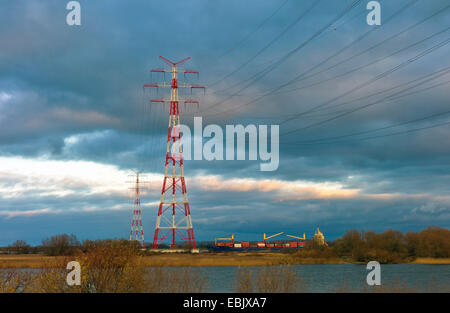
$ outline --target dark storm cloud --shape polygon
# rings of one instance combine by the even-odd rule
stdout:
[[[192,56],[186,67],[201,70],[200,83],[210,85],[235,69],[262,48],[305,10],[311,1],[291,1],[262,29],[241,46],[234,46],[282,3],[254,1],[82,1],[82,27],[70,27],[65,24],[65,3],[60,1],[28,1],[20,0],[1,3],[0,52],[0,152],[2,156],[46,157],[57,160],[82,160],[115,165],[124,170],[141,169],[147,172],[162,173],[165,134],[168,112],[158,107],[149,108],[148,98],[163,96],[162,92],[142,91],[142,84],[150,82],[149,69],[164,66],[157,56],[162,55],[174,60]],[[445,126],[407,134],[367,140],[361,138],[421,127],[448,120],[448,116],[336,141],[333,137],[366,131],[446,111],[449,107],[448,84],[393,101],[380,103],[332,121],[280,137],[280,166],[276,172],[259,172],[259,162],[242,161],[185,161],[187,178],[202,174],[220,175],[222,179],[244,178],[277,179],[286,181],[337,182],[349,189],[360,189],[362,194],[350,199],[316,200],[300,200],[277,203],[274,194],[265,192],[205,191],[190,187],[194,223],[205,240],[222,232],[238,232],[245,228],[250,236],[281,228],[299,232],[324,224],[332,237],[348,228],[383,229],[390,226],[406,230],[423,227],[429,224],[449,225],[448,190],[450,164],[449,127]],[[234,89],[213,93],[248,78],[278,60],[309,37],[352,1],[322,1],[310,14],[236,74],[208,89],[207,94],[185,95],[201,99],[200,112],[204,125],[242,123],[276,124],[288,117],[329,101],[448,38],[449,32],[444,32],[388,58],[374,62],[449,27],[449,10],[387,42],[343,64],[286,88],[306,86],[329,79],[369,63],[373,64],[327,82],[288,93],[280,93],[235,109],[314,66],[371,29],[365,22],[365,1],[347,16],[355,17],[313,41],[257,82],[212,110],[203,110],[237,91],[243,84]],[[330,103],[334,105],[362,97],[360,101],[306,115],[280,126],[280,134],[326,120],[340,110],[347,110],[381,99],[383,95],[363,98],[378,91],[398,85],[449,66],[447,45],[369,85]],[[0,211],[49,209],[59,212],[2,219],[0,223],[13,233],[11,222],[22,218],[35,227],[45,219],[69,225],[68,211],[90,207],[107,208],[128,201],[120,197],[95,196],[86,198],[41,196],[37,187],[25,200],[1,198]],[[419,1],[313,72],[334,64],[375,44],[445,7],[446,0]],[[109,237],[117,234],[121,211],[111,214],[111,228],[104,227],[97,233],[82,228],[73,230],[86,236]],[[382,1],[382,22],[409,1]],[[77,213],[75,220],[100,221],[107,214],[103,212]],[[363,195],[400,194],[393,200],[372,199]],[[424,87],[450,79],[448,75],[418,87]],[[193,118],[186,116],[181,121],[191,126]],[[152,228],[154,221],[149,219],[147,229]],[[4,178],[3,185],[14,184]],[[208,115],[233,110],[228,114]],[[153,80],[160,81],[162,76],[153,76]],[[196,115],[195,108],[186,113]],[[332,137],[324,143],[320,139]],[[384,223],[388,216],[391,224]],[[407,195],[424,195],[415,198]]]

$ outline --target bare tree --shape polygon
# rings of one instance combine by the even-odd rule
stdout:
[[[26,243],[26,242],[22,240],[18,240],[14,242],[9,246],[11,252],[14,252],[20,254],[27,254],[31,252],[31,246]]]
[[[60,234],[62,235],[56,235],[46,239],[42,240],[42,245],[45,253],[52,256],[61,255],[73,255],[80,246],[80,244],[75,235]]]

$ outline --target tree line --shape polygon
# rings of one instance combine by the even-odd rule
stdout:
[[[395,230],[389,229],[381,233],[377,233],[373,231],[367,231],[349,230],[341,237],[325,246],[320,246],[312,240],[307,243],[304,250],[298,252],[299,256],[303,256],[329,258],[335,257],[346,258],[358,262],[365,262],[376,260],[382,263],[398,263],[407,261],[411,261],[419,257],[446,258],[450,258],[450,230],[439,227],[429,227],[419,232],[408,232],[404,233]]]
[[[348,258],[357,262],[366,262],[372,260],[377,260],[383,263],[396,263],[414,259],[418,257],[450,258],[450,230],[439,227],[429,227],[419,232],[402,232],[390,229],[383,232],[349,230],[341,237],[325,246],[317,244],[314,240],[310,240],[306,243],[305,248],[297,252],[298,257],[306,257],[329,258],[335,257]],[[50,256],[65,255],[73,255],[86,252],[91,249],[108,244],[115,240],[85,240],[81,243],[75,235],[61,234],[44,239],[40,246],[32,247],[22,240],[17,241],[6,248],[11,253],[18,253],[22,254],[33,253],[43,253]],[[139,242],[132,242],[136,251],[140,250]],[[128,240],[120,239],[125,244]]]

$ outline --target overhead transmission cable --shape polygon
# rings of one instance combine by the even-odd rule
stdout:
[[[445,121],[447,122],[438,123],[433,125],[402,131],[391,133],[378,135],[374,136],[359,138],[357,138],[358,141],[362,141],[381,138],[389,137],[399,135],[406,134],[418,131],[434,128],[443,126],[448,125],[450,125],[450,121]],[[290,144],[289,143],[290,147],[294,147],[297,145],[312,145],[325,144],[340,143],[345,141],[336,141],[334,142],[317,143],[305,144],[301,143],[297,144]]]
[[[297,142],[285,143],[280,143],[281,145],[286,144],[292,145],[292,144],[296,145],[323,144],[329,144],[331,140],[347,138],[376,132],[388,129],[402,126],[420,122],[438,117],[448,115],[450,114],[450,110],[442,112],[423,117],[407,121],[375,129],[368,130],[349,134],[337,136],[314,140],[310,140]],[[331,143],[335,143],[337,141],[331,141]],[[449,82],[446,83],[450,83],[450,80]]]
[[[271,19],[286,5],[289,0],[285,0],[281,5],[277,7],[275,11],[272,12],[270,16],[269,16],[265,19],[251,32],[234,45],[234,46],[226,51],[221,55],[218,57],[221,58],[230,53],[236,51],[237,48],[243,45],[256,33]]]
[[[340,78],[357,71],[387,59],[395,55],[405,51],[430,39],[448,31],[450,29],[450,25],[449,27],[434,33],[416,42],[405,47],[395,51],[391,53],[386,56],[379,58],[378,59],[352,69],[345,72],[326,79],[296,88],[293,90],[299,90],[308,88],[312,87]],[[232,111],[235,111],[239,108],[232,108],[232,109],[218,113],[214,114],[210,114],[206,116],[212,116],[214,115],[228,113]],[[251,101],[245,104],[239,107],[250,104],[259,100],[260,98]],[[277,94],[279,93],[274,93]]]
[[[215,91],[212,93],[217,94],[222,93],[228,90],[233,89],[238,86],[241,86],[242,84],[247,82],[257,77],[269,69],[267,67],[262,70],[256,73],[252,76],[243,80],[239,81],[234,84],[227,87],[223,89]],[[337,21],[331,25],[339,27],[349,22],[358,16],[362,13],[365,13],[365,8],[363,11],[359,12],[353,16],[343,21],[339,24],[338,21]],[[324,30],[320,35],[315,38],[315,40],[317,40],[328,33]],[[328,27],[327,31],[331,31],[331,27]],[[232,95],[236,97],[236,94]]]
[[[305,11],[303,12],[292,22],[278,34],[267,44],[253,55],[253,56],[249,58],[234,70],[223,77],[217,81],[211,84],[210,87],[216,85],[230,77],[242,69],[271,46],[286,33],[293,27],[303,19],[313,8],[319,4],[321,0],[313,1],[312,5]]]
[[[332,55],[326,58],[314,66],[303,72],[299,74],[295,77],[287,82],[280,85],[274,88],[260,96],[255,99],[240,105],[237,107],[231,108],[227,110],[216,113],[209,114],[205,116],[211,116],[219,114],[223,114],[238,111],[242,108],[258,101],[264,98],[273,94],[277,91],[293,83],[299,79],[327,62],[349,48],[351,46],[365,38],[368,34],[378,29],[379,28],[373,28],[368,31],[364,33]],[[398,10],[386,19],[383,25],[387,24],[390,21],[396,16],[417,2],[419,0],[412,0]]]
[[[422,24],[428,20],[445,11],[450,8],[450,5],[449,5],[437,11],[431,15],[412,25],[407,27],[401,31],[383,40],[376,44],[371,46],[356,54],[352,55],[347,58],[336,63],[335,64],[314,73],[310,75],[304,76],[300,78],[295,82],[298,82],[310,78],[327,71],[332,69],[345,63],[370,51],[395,38],[401,35]],[[302,87],[296,88],[284,91],[279,91],[272,94],[275,95],[294,91],[304,88]]]
[[[295,114],[295,116],[284,120],[279,124],[283,124],[289,121],[293,120],[310,112],[318,108],[324,107],[337,100],[352,93],[357,90],[364,88],[377,81],[408,65],[435,51],[440,48],[446,45],[450,42],[450,38],[447,39],[437,44],[432,47],[425,50],[413,57],[386,71],[367,81],[354,87],[347,91],[325,102],[315,106],[312,108],[302,112]],[[305,127],[298,128],[279,135],[282,136],[296,132],[314,126],[319,123],[315,123],[317,124],[312,124]]]
[[[409,85],[412,83],[417,82],[423,80],[423,82],[422,83],[427,81],[426,79],[433,76],[439,77],[445,75],[450,72],[450,66],[449,66],[435,72],[431,73],[401,84],[381,90],[371,94],[362,96],[355,99],[343,102],[330,106],[325,107],[315,110],[314,110],[310,113],[320,112],[339,107],[352,103],[354,103],[363,100],[367,100],[367,98],[370,98],[374,96],[388,92],[401,87]]]
[[[308,140],[297,142],[282,142],[281,144],[313,143],[343,138],[355,136],[387,129],[412,123],[436,117],[443,115],[450,114],[450,110],[438,113],[426,117],[418,118],[413,120],[392,125],[365,131],[343,135],[337,136],[320,138]],[[401,98],[409,96],[435,88],[445,85],[449,84],[450,80],[448,80],[405,94],[401,94],[396,97],[389,98],[385,98],[369,104],[370,105],[374,105],[380,103],[389,102],[397,100]],[[349,114],[355,112],[353,111],[346,113]],[[406,89],[400,92],[398,93],[403,93]],[[431,79],[434,80],[440,76]],[[355,109],[355,111],[361,109],[359,108]],[[446,76],[449,72],[445,73]]]
[[[314,66],[303,73],[299,74],[288,82],[279,86],[275,89],[280,89],[293,83],[305,75],[311,72],[315,69],[326,63],[330,60],[334,58],[339,55],[350,47],[364,39],[371,33],[377,31],[382,28],[376,27],[371,27],[370,29],[359,36],[347,45],[343,47],[339,50]],[[419,1],[420,0],[411,0],[383,21],[383,26],[384,26],[394,19],[394,18]]]
[[[289,91],[290,92],[294,91],[308,88],[312,87],[343,77],[347,75],[368,67],[385,60],[390,58],[393,56],[405,51],[426,41],[432,38],[442,34],[446,32],[450,29],[450,25],[449,27],[434,33],[416,42],[405,47],[395,51],[385,56],[378,59],[356,67],[343,73],[334,76],[326,79],[296,88]],[[278,92],[278,94],[283,92]]]
[[[307,45],[317,37],[324,31],[347,13],[352,9],[358,5],[359,5],[362,0],[355,0],[352,4],[348,6],[328,23],[317,31],[310,37],[295,48],[291,50],[275,63],[268,66],[263,71],[259,72],[260,74],[247,84],[241,88],[236,92],[232,95],[223,100],[208,107],[202,112],[211,109],[225,102],[230,99],[235,95],[238,94],[249,87],[269,73],[286,61],[296,53]],[[312,7],[309,8],[312,9]]]
[[[448,84],[448,82],[445,82],[421,89],[418,90],[407,94],[400,94],[408,90],[418,86],[419,84],[416,85],[412,87],[407,88],[401,91],[396,94],[398,97],[393,97],[393,95],[387,97],[382,99],[350,110],[346,112],[340,114],[328,119],[312,124],[309,125],[301,129],[306,129],[324,124],[342,117],[353,113],[369,107],[383,102],[387,100],[388,101],[393,101],[403,97],[408,96],[437,87],[443,85]],[[432,78],[428,80],[432,80],[436,78]],[[419,83],[423,85],[423,82]]]
[[[403,83],[384,89],[375,92],[370,94],[366,95],[347,101],[315,110],[305,115],[310,116],[315,113],[319,113],[327,110],[332,109],[363,100],[367,100],[369,98],[400,88],[425,79],[436,75],[443,74],[447,74],[450,70],[450,66],[444,68],[434,72],[425,75]],[[287,114],[279,118],[280,119],[292,117],[296,114]],[[254,119],[274,119],[274,117],[254,117]],[[344,111],[337,112],[329,112],[334,113],[346,112]]]

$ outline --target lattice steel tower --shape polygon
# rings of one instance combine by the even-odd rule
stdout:
[[[175,246],[177,237],[188,244],[191,247],[196,248],[194,235],[183,167],[183,161],[180,126],[180,113],[179,106],[180,102],[185,103],[198,103],[198,101],[190,99],[179,99],[178,92],[179,88],[200,88],[205,89],[204,86],[185,84],[179,84],[178,79],[178,73],[199,75],[197,71],[178,68],[179,66],[191,58],[189,57],[175,63],[168,60],[160,55],[160,57],[165,63],[170,66],[170,69],[152,69],[151,72],[171,73],[171,82],[145,84],[144,87],[157,87],[170,88],[170,99],[151,99],[150,102],[155,102],[170,103],[168,131],[164,177],[154,236],[152,248],[155,249],[168,238],[172,236],[171,247]]]
[[[135,233],[135,237],[134,240],[139,241],[137,242],[142,241],[142,248],[145,249],[144,232],[143,234],[142,217],[140,203],[140,189],[139,185],[140,183],[139,178],[139,174],[140,173],[136,172],[136,178],[135,187],[133,188],[135,192],[135,196],[133,212],[133,217],[130,234],[130,241],[133,240],[133,232]],[[140,237],[139,239],[139,235],[140,233]]]

